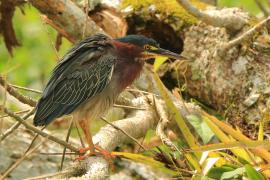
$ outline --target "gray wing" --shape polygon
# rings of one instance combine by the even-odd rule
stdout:
[[[77,48],[73,48],[55,68],[52,76],[45,89],[42,97],[39,101],[34,119],[34,125],[45,125],[50,123],[53,119],[72,112],[81,104],[92,97],[100,93],[110,82],[113,71],[116,58],[113,54],[113,47],[108,47],[108,44],[104,43],[98,44],[101,38],[97,38],[98,40],[93,39],[87,43],[77,45]]]

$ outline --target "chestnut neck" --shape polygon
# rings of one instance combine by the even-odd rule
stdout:
[[[117,74],[119,83],[121,88],[121,90],[125,89],[126,87],[132,84],[135,79],[139,76],[141,72],[143,67],[143,63],[139,61],[138,60],[139,57],[142,51],[142,49],[132,44],[120,42],[118,41],[113,41],[114,46],[116,47],[117,57],[117,62],[115,68],[115,73]]]

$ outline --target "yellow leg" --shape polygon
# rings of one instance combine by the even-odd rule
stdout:
[[[114,156],[109,152],[103,149],[98,146],[95,146],[93,143],[91,134],[90,129],[90,125],[89,121],[85,120],[79,121],[79,124],[83,131],[84,132],[86,141],[88,145],[88,147],[82,148],[80,151],[81,154],[83,154],[87,151],[89,150],[91,152],[88,154],[84,155],[77,158],[75,159],[79,160],[83,160],[89,156],[90,155],[96,155],[101,154],[104,158],[110,165],[114,170],[112,158],[114,158]],[[95,152],[95,148],[96,150],[100,153]]]
[[[88,148],[86,149],[89,149],[90,153],[93,154],[95,153],[95,148],[92,140],[92,136],[90,130],[90,125],[89,121],[84,119],[85,120],[79,121],[80,126],[82,129],[84,133],[86,141],[88,145]]]

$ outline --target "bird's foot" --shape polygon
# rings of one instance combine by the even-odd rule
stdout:
[[[105,158],[104,159],[108,161],[109,160],[111,160],[116,157],[116,156],[111,153],[111,152],[101,148],[100,146],[95,145],[95,149],[98,151],[97,154],[97,155],[101,155]]]
[[[85,147],[80,149],[79,150],[79,154],[84,154],[91,149],[89,147]]]
[[[75,160],[82,161],[86,159],[86,158],[90,156],[94,156],[95,154],[96,153],[90,152],[86,154],[87,151],[89,151],[89,147],[85,147],[80,149],[79,150],[79,155],[76,159],[75,157]]]
[[[103,156],[105,160],[109,163],[110,167],[112,167],[113,170],[114,168],[112,159],[116,157],[115,155],[114,155],[110,152],[101,148],[100,146],[95,145],[94,147],[96,151],[87,153],[89,154],[84,154],[91,149],[88,148],[90,147],[86,147],[79,150],[80,155],[75,159],[81,161],[86,159],[87,157],[92,156]]]

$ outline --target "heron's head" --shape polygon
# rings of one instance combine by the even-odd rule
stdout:
[[[146,60],[151,58],[155,58],[159,56],[171,58],[176,59],[180,59],[183,57],[179,55],[168,50],[160,48],[158,43],[153,39],[146,37],[142,35],[127,35],[127,36],[116,39],[116,40],[121,42],[125,44],[130,44],[134,45],[137,49],[140,49],[138,56]]]

